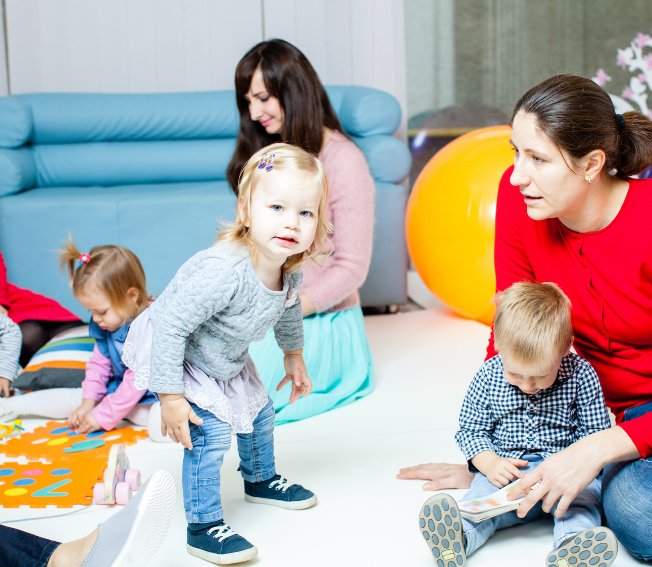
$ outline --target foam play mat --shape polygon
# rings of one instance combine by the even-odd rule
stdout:
[[[86,461],[99,458],[104,464],[111,448],[115,443],[120,443],[126,446],[133,445],[139,440],[147,438],[147,430],[138,430],[128,427],[107,431],[101,431],[85,434],[76,433],[64,422],[56,422],[52,421],[28,434],[24,433],[16,438],[11,438],[4,444],[0,444],[0,454],[10,458],[24,457],[29,460],[35,460],[44,459],[49,462],[69,462]]]
[[[93,488],[96,482],[101,481],[106,463],[98,459],[93,459],[77,463],[62,463],[44,464],[39,462],[26,464],[6,463],[0,466],[0,505],[5,508],[16,508],[26,504],[32,508],[43,508],[53,505],[57,507],[67,508],[76,505],[90,505],[93,500]]]

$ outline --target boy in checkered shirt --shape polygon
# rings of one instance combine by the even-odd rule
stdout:
[[[570,352],[573,339],[569,300],[557,285],[550,283],[516,283],[495,297],[497,307],[494,322],[495,345],[500,354],[486,361],[475,376],[464,399],[456,441],[467,458],[469,470],[477,473],[465,500],[477,500],[488,496],[532,470],[552,454],[593,433],[611,427],[597,373],[586,360]],[[540,501],[525,518],[518,518],[515,510],[475,523],[462,518],[455,500],[446,493],[432,496],[423,506],[419,518],[421,531],[439,567],[464,567],[467,557],[484,544],[495,530],[531,521],[543,513]],[[600,479],[595,479],[574,501],[562,518],[554,518],[555,550],[546,556],[546,566],[573,567],[594,565],[601,567],[611,565],[617,553],[617,541],[609,529],[600,527],[601,519]],[[556,503],[550,513],[555,514]]]

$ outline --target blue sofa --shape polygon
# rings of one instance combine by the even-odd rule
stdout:
[[[53,298],[86,319],[87,315],[70,293],[66,279],[59,271],[55,252],[70,232],[82,251],[99,244],[116,243],[132,249],[143,262],[151,294],[160,294],[185,259],[211,245],[219,219],[233,218],[235,198],[225,179],[225,170],[234,149],[239,121],[233,90],[212,92],[153,94],[34,94],[0,97],[0,243],[10,282]],[[331,86],[326,90],[346,132],[364,152],[376,184],[374,250],[370,273],[361,291],[363,306],[405,303],[407,259],[404,232],[406,190],[398,184],[408,173],[411,161],[407,147],[391,135],[400,123],[401,110],[396,100],[387,93],[364,87]]]

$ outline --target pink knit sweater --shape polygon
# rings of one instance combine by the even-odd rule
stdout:
[[[327,216],[336,229],[330,238],[335,252],[320,267],[310,260],[303,264],[304,281],[300,291],[309,297],[318,313],[341,311],[359,304],[358,289],[365,281],[371,259],[374,217],[374,182],[370,174],[363,152],[351,141],[336,130],[319,155],[328,175],[330,191]]]

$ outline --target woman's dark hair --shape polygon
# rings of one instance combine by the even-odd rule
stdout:
[[[622,121],[616,113],[609,95],[592,80],[572,74],[559,74],[546,80],[529,90],[516,104],[510,120],[511,126],[517,113],[521,110],[535,117],[537,128],[569,155],[572,161],[581,159],[593,150],[600,149],[606,154],[606,170],[616,169],[616,176],[624,177],[640,173],[652,164],[652,121],[639,111],[624,112]]]
[[[238,63],[235,76],[236,98],[241,120],[235,151],[227,170],[227,178],[233,190],[237,193],[238,179],[243,166],[256,151],[275,142],[284,142],[296,145],[316,156],[321,151],[324,127],[342,132],[342,128],[315,70],[301,51],[286,41],[275,39],[256,44]],[[260,123],[251,120],[247,101],[243,98],[249,90],[254,72],[260,67],[267,92],[278,99],[284,114],[283,135],[269,135]]]

